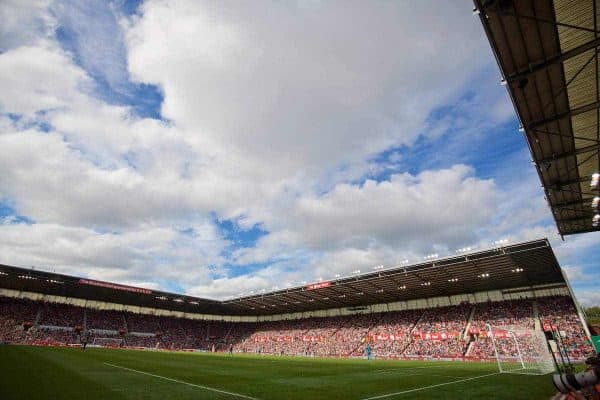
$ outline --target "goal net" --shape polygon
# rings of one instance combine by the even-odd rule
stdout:
[[[503,373],[513,373],[535,375],[541,375],[550,373],[555,371],[555,365],[543,332],[516,326],[492,326],[487,324],[487,335],[491,342],[498,365],[499,371]]]
[[[123,345],[124,339],[122,338],[107,338],[95,337],[93,340],[92,346],[103,347],[114,347],[116,348],[121,347],[122,343]]]

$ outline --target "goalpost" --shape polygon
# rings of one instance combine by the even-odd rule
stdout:
[[[493,348],[500,373],[514,373],[532,375],[542,375],[554,372],[556,368],[545,337],[543,332],[516,326],[506,326],[496,327],[486,324],[487,334]]]
[[[123,344],[124,340],[123,338],[109,338],[95,337],[92,342],[92,346],[99,347],[119,347]]]

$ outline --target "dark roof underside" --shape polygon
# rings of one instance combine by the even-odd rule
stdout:
[[[188,296],[83,279],[75,277],[29,269],[0,265],[0,288],[92,300],[194,313],[221,315],[267,315],[345,307],[360,306],[440,296],[447,296],[491,290],[504,290],[545,285],[566,285],[563,276],[549,242],[543,239],[424,263],[388,269],[366,274],[234,299],[222,302]]]
[[[425,263],[379,271],[354,277],[349,277],[320,283],[321,287],[313,290],[310,285],[229,300],[223,303],[235,310],[235,314],[275,314],[344,307],[349,307],[419,299],[440,296],[447,296],[493,290],[529,287],[540,285],[565,285],[565,280],[548,240],[543,239]]]
[[[218,301],[203,299],[158,291],[83,279],[77,277],[42,271],[35,269],[29,269],[0,265],[0,288],[74,298],[154,308],[193,313],[223,314],[227,311]]]
[[[597,0],[475,0],[475,5],[500,68],[529,145],[530,150],[560,234],[565,235],[600,230],[600,226],[593,226],[592,219],[599,211],[592,208],[592,199],[599,195],[598,188],[591,190],[591,175],[600,171],[600,133],[599,124],[600,114],[599,61],[598,57],[600,13]]]

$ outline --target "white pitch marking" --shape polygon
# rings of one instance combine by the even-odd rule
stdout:
[[[201,385],[195,384],[154,374],[125,367],[105,362],[104,364],[115,368],[119,368],[125,370],[141,374],[146,375],[165,380],[177,383],[199,388],[214,392],[228,395],[251,400],[259,400],[259,399],[241,394],[230,392],[209,387]]]
[[[486,377],[500,374],[500,371],[495,373],[487,374],[469,378],[448,382],[434,385],[407,390],[388,394],[370,397],[362,399],[360,400],[372,400],[385,398],[414,392],[443,386],[477,379]]]

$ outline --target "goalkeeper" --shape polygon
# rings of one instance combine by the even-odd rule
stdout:
[[[367,343],[367,346],[365,348],[365,353],[367,357],[367,360],[372,360],[372,348],[370,344],[371,343]]]

